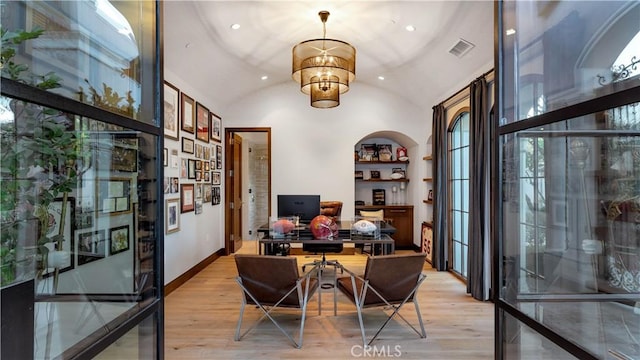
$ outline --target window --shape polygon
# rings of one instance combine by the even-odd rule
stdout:
[[[454,118],[450,132],[450,146],[449,150],[450,172],[448,182],[448,191],[450,195],[448,216],[450,225],[449,236],[449,269],[463,278],[467,278],[469,235],[469,145],[470,141],[469,126],[469,110],[464,110]]]

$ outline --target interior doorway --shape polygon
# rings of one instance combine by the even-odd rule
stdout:
[[[242,240],[255,240],[257,235],[256,231],[258,227],[268,222],[269,215],[271,211],[271,128],[225,128],[225,135],[225,253],[228,255],[239,251],[242,246]]]

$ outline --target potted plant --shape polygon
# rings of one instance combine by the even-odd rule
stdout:
[[[77,182],[80,172],[77,166],[82,149],[83,138],[80,133],[69,131],[73,126],[72,118],[60,111],[15,99],[7,99],[14,116],[14,122],[0,124],[0,147],[2,151],[0,161],[0,245],[1,287],[17,281],[36,277],[49,267],[50,249],[60,250],[64,241],[71,241],[63,237],[64,224],[58,224],[60,232],[52,234],[48,233],[51,227],[49,210],[51,205],[57,198],[62,197],[62,223],[65,217],[67,198]],[[44,30],[10,32],[0,28],[2,41],[1,51],[2,77],[21,82],[45,90],[60,87],[61,79],[53,73],[42,75],[33,74],[27,65],[14,62],[17,47],[26,41],[41,36]]]

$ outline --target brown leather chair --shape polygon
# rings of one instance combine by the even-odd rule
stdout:
[[[259,324],[265,317],[269,318],[282,333],[298,348],[302,348],[304,326],[308,301],[314,294],[318,288],[318,268],[315,267],[301,276],[299,274],[296,257],[290,257],[242,254],[236,254],[235,258],[238,274],[236,280],[243,292],[240,314],[234,339],[238,341]],[[301,310],[301,316],[299,333],[297,342],[287,331],[285,331],[271,314],[278,307],[297,308]],[[263,312],[263,316],[241,335],[240,333],[246,304],[254,304]]]
[[[339,221],[341,216],[341,212],[343,204],[343,202],[339,201],[320,201],[320,214],[325,216],[332,217],[335,221]]]
[[[397,315],[415,331],[421,338],[425,338],[426,334],[418,303],[415,296],[419,287],[426,277],[422,272],[426,259],[426,253],[417,253],[413,254],[389,255],[372,257],[368,256],[364,275],[357,275],[341,266],[349,275],[336,280],[337,288],[343,293],[356,305],[357,314],[360,325],[363,342],[365,346],[371,344],[393,317]],[[367,344],[362,314],[364,308],[381,306],[394,309]],[[419,331],[402,316],[399,312],[402,306],[409,302],[414,304],[421,331]]]

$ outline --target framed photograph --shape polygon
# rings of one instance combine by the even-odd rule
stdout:
[[[375,205],[385,205],[385,189],[372,189],[372,204]]]
[[[169,193],[172,193],[177,194],[179,191],[179,178],[177,177],[170,177],[170,188]]]
[[[95,208],[87,206],[83,206],[76,204],[75,219],[75,228],[78,230],[83,229],[92,228],[94,223]]]
[[[203,203],[211,203],[212,199],[212,186],[205,184],[204,186]]]
[[[354,174],[355,179],[363,180],[362,179],[364,178],[363,171],[361,170],[356,170]]]
[[[75,198],[69,197],[66,202],[65,213],[64,219],[62,219],[62,211],[64,202],[62,198],[58,198],[51,202],[48,209],[48,213],[49,225],[46,231],[46,237],[52,237],[60,234],[63,236],[62,247],[61,249],[57,248],[57,243],[51,242],[44,244],[50,251],[61,250],[72,254],[74,247],[74,240],[72,236],[72,229],[76,228],[73,221],[75,218]],[[69,270],[74,266],[73,256],[69,256],[69,259],[59,269],[60,272]],[[56,269],[52,267],[43,270],[43,275],[47,275],[52,274]],[[64,228],[60,231],[62,220],[64,220]]]
[[[202,156],[203,150],[202,152],[203,146],[200,144],[195,144],[195,157],[198,158],[202,158]]]
[[[208,108],[201,104],[202,103],[196,102],[196,139],[200,140],[204,142],[209,143],[209,127],[210,117]]]
[[[77,252],[77,262],[79,266],[85,264],[101,259],[106,257],[106,230],[98,230],[96,231],[91,231],[77,234],[76,242],[78,247]]]
[[[204,194],[203,188],[203,184],[196,184],[195,187],[195,199],[197,200],[201,200],[203,197],[203,192]]]
[[[195,170],[195,181],[200,182],[198,181],[202,181],[202,171],[200,170]]]
[[[180,178],[187,178],[188,176],[188,163],[187,159],[183,158],[180,161]]]
[[[202,170],[207,171],[211,170],[210,169],[210,161],[206,160],[202,162]]]
[[[376,144],[361,144],[361,148],[360,161],[377,161],[378,157],[377,156],[377,148]]]
[[[212,185],[220,185],[221,183],[221,172],[219,171],[212,171],[211,174],[211,181]]]
[[[168,150],[169,149],[165,148],[163,150],[163,166],[166,167],[168,166]]]
[[[137,150],[134,148],[128,148],[117,146],[113,146],[111,153],[111,170],[115,171],[130,172],[137,172]]]
[[[210,183],[211,181],[210,171],[204,171],[203,174],[203,181],[207,183]]]
[[[430,189],[428,193],[427,200],[429,201],[433,201],[433,190]]]
[[[202,213],[203,209],[203,203],[202,199],[197,199],[195,203],[195,214],[198,215]]]
[[[163,193],[166,194],[170,193],[171,186],[170,179],[169,177],[164,177],[163,180]]]
[[[184,213],[194,211],[194,205],[195,197],[194,188],[194,184],[181,184],[181,194],[180,198],[181,204],[181,213]]]
[[[181,103],[182,107],[181,116],[181,129],[186,132],[194,134],[195,113],[194,108],[195,103],[194,99],[187,95],[183,92],[181,95]]]
[[[188,174],[187,178],[190,179],[195,179],[196,177],[196,160],[194,159],[188,159]]]
[[[194,154],[194,141],[195,140],[184,137],[182,137],[182,152],[190,154]]]
[[[387,162],[392,161],[393,157],[392,146],[391,144],[377,144],[377,148],[378,160],[380,161]]]
[[[216,145],[216,169],[222,169],[222,146],[220,145]]]
[[[130,246],[129,231],[129,225],[125,225],[123,226],[115,227],[110,229],[109,234],[109,243],[110,255],[113,255],[129,250]]]
[[[131,180],[126,178],[119,179],[117,178],[113,178],[109,179],[102,179],[98,180],[97,185],[96,201],[100,213],[105,214],[115,214],[131,212],[132,210],[130,202],[131,190]]]
[[[204,155],[203,159],[208,160],[210,160],[211,156],[211,148],[209,146],[205,146],[204,151]]]
[[[166,234],[173,233],[179,231],[180,227],[179,210],[179,204],[180,200],[176,198],[177,199],[167,199],[165,206],[165,214],[166,218],[165,220],[166,230]]]
[[[212,205],[217,205],[221,203],[221,188],[218,186],[212,186]]]
[[[380,179],[380,171],[378,170],[370,170],[370,179]]]
[[[178,141],[179,129],[178,125],[179,113],[179,89],[166,81],[164,83],[164,132],[164,137]]]
[[[426,222],[422,222],[421,241],[421,248],[422,252],[427,254],[426,261],[432,264],[433,242],[433,233],[431,225]]]
[[[221,118],[217,115],[211,112],[211,127],[210,125],[211,130],[210,139],[219,142],[221,141]]]

